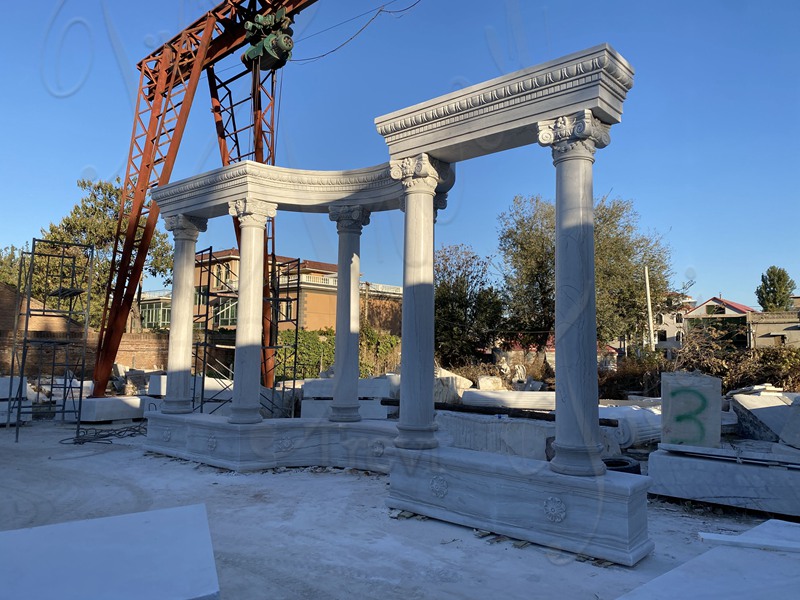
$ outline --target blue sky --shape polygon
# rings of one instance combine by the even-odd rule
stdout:
[[[314,63],[291,62],[284,70],[278,140],[278,165],[309,169],[350,169],[385,162],[386,146],[374,127],[373,118],[460,88],[607,41],[636,68],[635,82],[624,107],[623,122],[611,129],[611,144],[595,156],[595,194],[633,199],[642,230],[660,233],[672,248],[676,283],[697,280],[690,292],[699,301],[717,295],[757,307],[754,290],[769,265],[783,266],[799,283],[797,174],[800,163],[800,121],[794,113],[800,106],[800,3],[793,0],[759,2],[732,0],[653,2],[630,1],[424,0],[402,16],[381,14],[352,43]],[[34,14],[18,3],[6,9],[8,27],[2,38],[6,106],[0,175],[3,182],[0,246],[24,244],[67,213],[81,195],[74,182],[81,177],[109,179],[124,173],[132,125],[133,97],[138,80],[135,63],[214,4],[211,0],[44,0]],[[497,218],[517,194],[554,198],[554,173],[548,149],[531,146],[459,164],[447,211],[440,214],[436,232],[437,245],[466,242],[483,256],[497,252]],[[294,58],[314,57],[339,45],[369,20],[371,13],[324,31],[389,0],[320,0],[296,19]],[[365,280],[398,285],[402,279],[402,215],[376,214],[362,236],[362,272]],[[335,225],[319,215],[280,214],[276,223],[279,254],[336,262]],[[204,81],[199,89],[172,181],[220,166]],[[229,219],[217,219],[198,244],[223,249],[235,244]],[[397,11],[414,0],[397,0],[386,8]],[[147,281],[145,289],[160,287],[158,281]]]

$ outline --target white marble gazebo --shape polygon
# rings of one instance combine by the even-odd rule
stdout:
[[[158,188],[152,194],[175,238],[175,269],[167,393],[161,413],[148,413],[148,449],[236,470],[291,466],[327,465],[366,468],[390,473],[389,506],[621,563],[634,565],[654,547],[647,534],[646,501],[649,478],[605,470],[601,457],[597,383],[592,170],[596,151],[609,145],[609,128],[621,120],[622,104],[633,82],[633,68],[608,45],[602,45],[473,86],[376,119],[376,126],[388,145],[391,162],[367,169],[332,172],[304,171],[243,162]],[[555,458],[547,462],[443,446],[439,442],[434,421],[433,382],[433,231],[436,211],[446,207],[446,193],[454,183],[454,162],[534,143],[551,150],[556,180],[556,330],[557,366]],[[339,237],[334,400],[330,419],[264,419],[259,414],[259,364],[264,228],[267,217],[281,210],[326,213],[336,224]],[[401,209],[405,213],[400,422],[361,420],[358,411],[358,284],[361,231],[374,211]],[[190,379],[192,274],[196,241],[210,217],[236,214],[241,225],[241,276],[232,413],[227,417],[191,413]]]

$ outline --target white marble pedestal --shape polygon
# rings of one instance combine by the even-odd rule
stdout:
[[[648,536],[646,506],[650,478],[641,476],[609,471],[601,477],[577,477],[552,472],[547,462],[453,448],[442,447],[423,451],[394,448],[386,449],[391,458],[390,485],[388,506],[467,526],[486,530],[543,545],[607,560],[632,567],[655,547]]]

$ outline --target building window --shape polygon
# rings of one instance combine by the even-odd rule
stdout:
[[[164,329],[169,327],[171,312],[171,304],[167,301],[159,301],[157,302],[149,302],[141,306],[141,317],[142,327],[146,329]]]
[[[664,330],[659,330],[657,333],[657,338],[658,342],[666,342],[667,340],[667,332]]]
[[[294,303],[292,299],[281,299],[279,303],[279,312],[278,319],[281,321],[288,321],[293,319],[293,305]]]
[[[215,311],[214,320],[215,327],[231,327],[236,326],[238,307],[238,300],[234,299],[229,299],[220,304],[217,311]]]
[[[675,323],[683,323],[683,314],[681,313],[676,313],[675,316]]]
[[[681,343],[682,343],[683,339],[683,333],[679,331],[677,333],[676,331],[675,338],[676,342]]]
[[[706,306],[706,315],[725,315],[725,310],[724,306],[712,304]]]
[[[655,321],[657,325],[661,325],[664,323],[664,319],[663,314],[659,313],[657,313],[655,317]]]
[[[194,302],[195,306],[204,306],[206,305],[209,292],[209,286],[205,285],[206,286],[195,286],[195,297]]]

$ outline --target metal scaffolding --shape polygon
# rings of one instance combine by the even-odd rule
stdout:
[[[78,434],[84,393],[82,381],[91,379],[86,370],[86,351],[90,314],[90,302],[94,260],[94,246],[34,239],[30,251],[24,251],[21,256],[18,278],[7,417],[7,425],[11,425],[13,413],[17,440],[25,415],[35,419],[59,419],[66,422],[68,414],[75,419]],[[27,381],[32,381],[32,393],[29,399]]]

